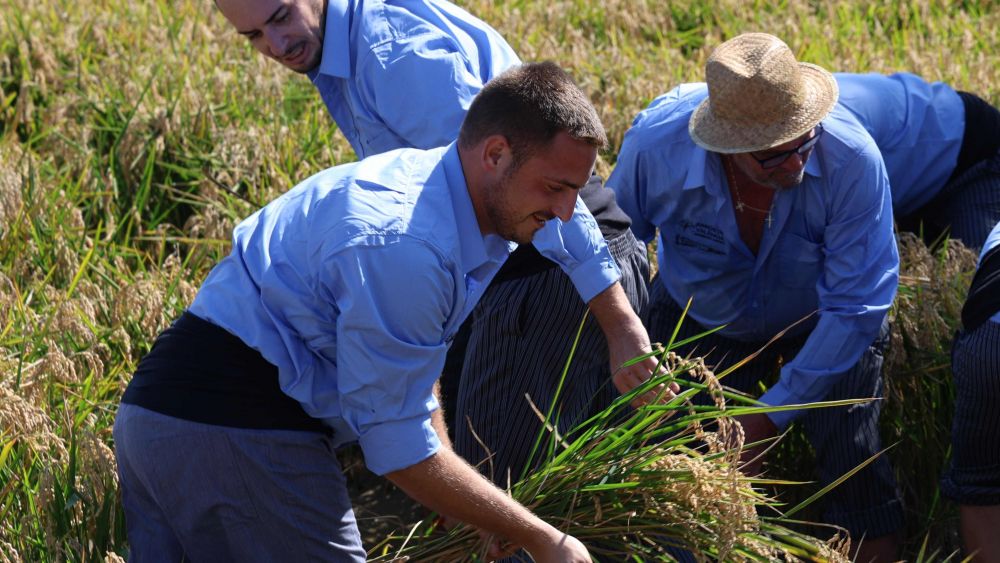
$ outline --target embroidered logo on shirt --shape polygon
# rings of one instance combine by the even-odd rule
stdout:
[[[693,223],[683,220],[680,224],[680,230],[675,237],[675,243],[679,246],[685,246],[695,248],[705,252],[720,255],[725,255],[725,250],[717,246],[725,244],[725,238],[722,230],[709,224],[701,223]]]

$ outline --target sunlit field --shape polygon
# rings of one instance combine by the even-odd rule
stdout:
[[[355,158],[308,81],[255,54],[215,10],[212,0],[0,0],[0,561],[119,561],[128,554],[110,434],[117,404],[135,366],[159,332],[189,304],[202,278],[228,252],[230,231],[238,221],[314,172]],[[460,4],[498,29],[525,60],[553,59],[569,69],[593,100],[609,132],[612,148],[602,155],[598,170],[607,176],[630,120],[656,96],[681,82],[701,81],[704,61],[716,44],[743,31],[766,31],[784,38],[799,58],[836,71],[912,71],[1000,103],[1000,14],[996,2],[789,0],[780,2],[632,0],[508,1],[471,0]],[[907,498],[906,558],[940,561],[958,550],[955,507],[937,494],[937,480],[947,457],[952,398],[948,348],[976,256],[948,240],[932,251],[908,237],[902,237],[903,285],[894,319],[893,350],[887,366],[888,396],[882,433]],[[770,466],[776,476],[808,476],[808,445],[792,434]],[[806,498],[812,490],[802,487],[790,497]]]

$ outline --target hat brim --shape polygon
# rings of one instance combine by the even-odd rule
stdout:
[[[808,63],[799,63],[805,95],[805,101],[800,108],[783,119],[770,124],[751,124],[719,119],[712,110],[709,98],[704,99],[696,108],[689,121],[689,133],[694,142],[708,151],[731,154],[765,150],[798,138],[812,129],[834,108],[839,95],[839,88],[832,74],[819,66]]]

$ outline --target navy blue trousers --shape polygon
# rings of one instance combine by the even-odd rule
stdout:
[[[318,561],[342,563],[360,563],[366,559],[342,470],[333,450],[331,436],[320,432],[236,428],[198,423],[157,413],[125,402],[119,408],[114,427],[115,448],[130,549],[129,562],[247,562]]]
[[[950,238],[960,240],[969,248],[980,249],[993,228],[1000,220],[1000,152],[993,157],[979,162],[949,182],[940,195],[910,216],[899,221],[900,229],[916,232],[918,224],[924,231],[924,241],[929,244],[947,229]]]

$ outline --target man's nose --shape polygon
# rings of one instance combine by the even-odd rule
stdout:
[[[269,49],[271,56],[281,58],[287,53],[288,41],[284,34],[272,26],[268,26],[264,29],[263,33]]]
[[[555,215],[560,218],[563,222],[569,222],[571,219],[574,211],[578,193],[574,190],[565,190],[564,194],[561,194],[551,211]]]
[[[785,161],[781,166],[787,170],[794,171],[799,171],[805,166],[805,162],[808,156],[808,151],[805,156],[797,152],[793,152]]]

